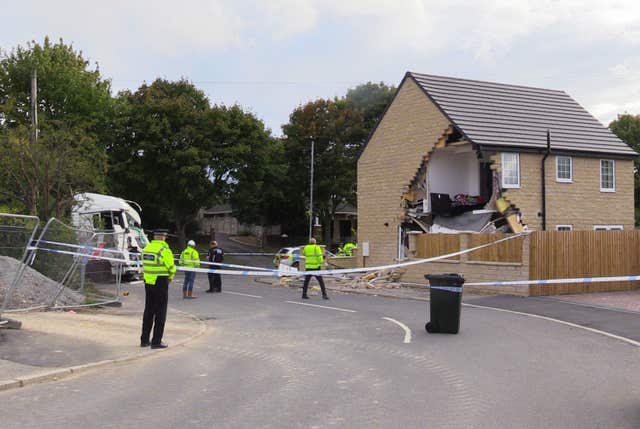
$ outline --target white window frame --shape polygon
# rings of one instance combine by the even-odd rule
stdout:
[[[501,168],[502,166],[501,182],[502,188],[507,189],[511,189],[520,188],[521,182],[520,166],[519,157],[519,153],[507,152],[502,152],[501,155]],[[509,184],[505,183],[505,173],[504,175],[505,169],[505,155],[512,155],[516,157],[517,173],[517,184]]]
[[[561,225],[556,225],[556,231],[571,231],[573,230],[573,226],[570,224],[559,224]],[[565,229],[560,229],[560,228],[564,228]]]
[[[593,228],[594,231],[600,230],[604,230],[608,231],[613,230],[624,230],[624,229],[623,225],[594,225]]]
[[[615,164],[615,160],[609,159],[600,159],[600,192],[615,192],[616,190],[616,185]],[[602,187],[603,171],[603,164],[602,166],[603,161],[610,161],[612,164],[612,181],[613,187],[611,188],[604,188]]]
[[[556,156],[556,182],[565,183],[571,183],[573,175],[572,174],[572,157],[568,156]],[[569,161],[569,178],[560,178],[559,175],[559,160],[562,159],[568,159]]]

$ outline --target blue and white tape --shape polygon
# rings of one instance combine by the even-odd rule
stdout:
[[[627,275],[625,276],[614,276],[594,277],[576,278],[554,279],[533,280],[511,281],[479,282],[475,282],[465,283],[465,286],[505,286],[528,285],[562,284],[567,283],[586,283],[609,282],[640,281],[640,275]]]
[[[331,275],[379,271],[421,264],[449,258],[457,256],[521,237],[529,234],[528,231],[471,248],[447,254],[429,258],[388,265],[358,268],[323,270],[301,271],[266,271],[261,267],[246,267],[251,269],[246,271],[211,269],[184,267],[178,267],[178,271],[188,271],[206,273],[213,273],[233,275],[252,276],[287,277],[295,277],[307,275]],[[35,247],[31,246],[28,250],[35,250],[52,251],[60,253],[85,257],[89,256],[94,259],[102,259],[125,263],[131,262],[121,259],[110,258],[98,255],[89,255],[82,253],[62,251],[52,249]],[[73,245],[84,248],[84,246]],[[101,248],[94,248],[100,251]]]

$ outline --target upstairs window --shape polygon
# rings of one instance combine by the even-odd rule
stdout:
[[[611,160],[602,159],[600,162],[600,192],[615,192],[615,161]]]
[[[502,188],[520,188],[520,178],[519,157],[519,153],[501,153],[502,175]]]
[[[572,182],[572,158],[568,156],[556,156],[556,182],[563,182],[567,183]]]

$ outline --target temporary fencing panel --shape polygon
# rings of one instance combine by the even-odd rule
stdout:
[[[36,234],[39,223],[38,217],[12,214],[0,213],[0,315],[9,307],[11,299],[14,295],[25,267],[24,263],[28,256],[27,247]]]
[[[119,301],[121,273],[121,261],[124,256],[123,248],[125,241],[124,234],[102,233],[74,228],[52,217],[36,237],[31,239],[30,244],[26,246],[25,263],[21,265],[16,259],[14,264],[19,265],[15,279],[15,287],[5,301],[6,312],[42,308],[61,308],[100,305]],[[114,261],[101,259],[106,256]]]

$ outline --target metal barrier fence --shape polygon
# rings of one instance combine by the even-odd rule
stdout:
[[[26,266],[26,261],[29,256],[27,248],[32,241],[36,233],[39,226],[39,217],[33,216],[0,213],[0,315],[8,308],[10,301],[16,290]]]
[[[5,298],[0,313],[31,310],[43,308],[61,309],[110,304],[119,302],[123,269],[123,263],[118,261],[109,261],[97,258],[105,255],[122,261],[126,244],[124,234],[97,232],[72,227],[53,217],[42,228],[38,237],[34,239],[34,233],[23,242],[23,256],[22,260],[9,256],[5,260],[14,276]],[[0,214],[0,224],[5,216]]]

